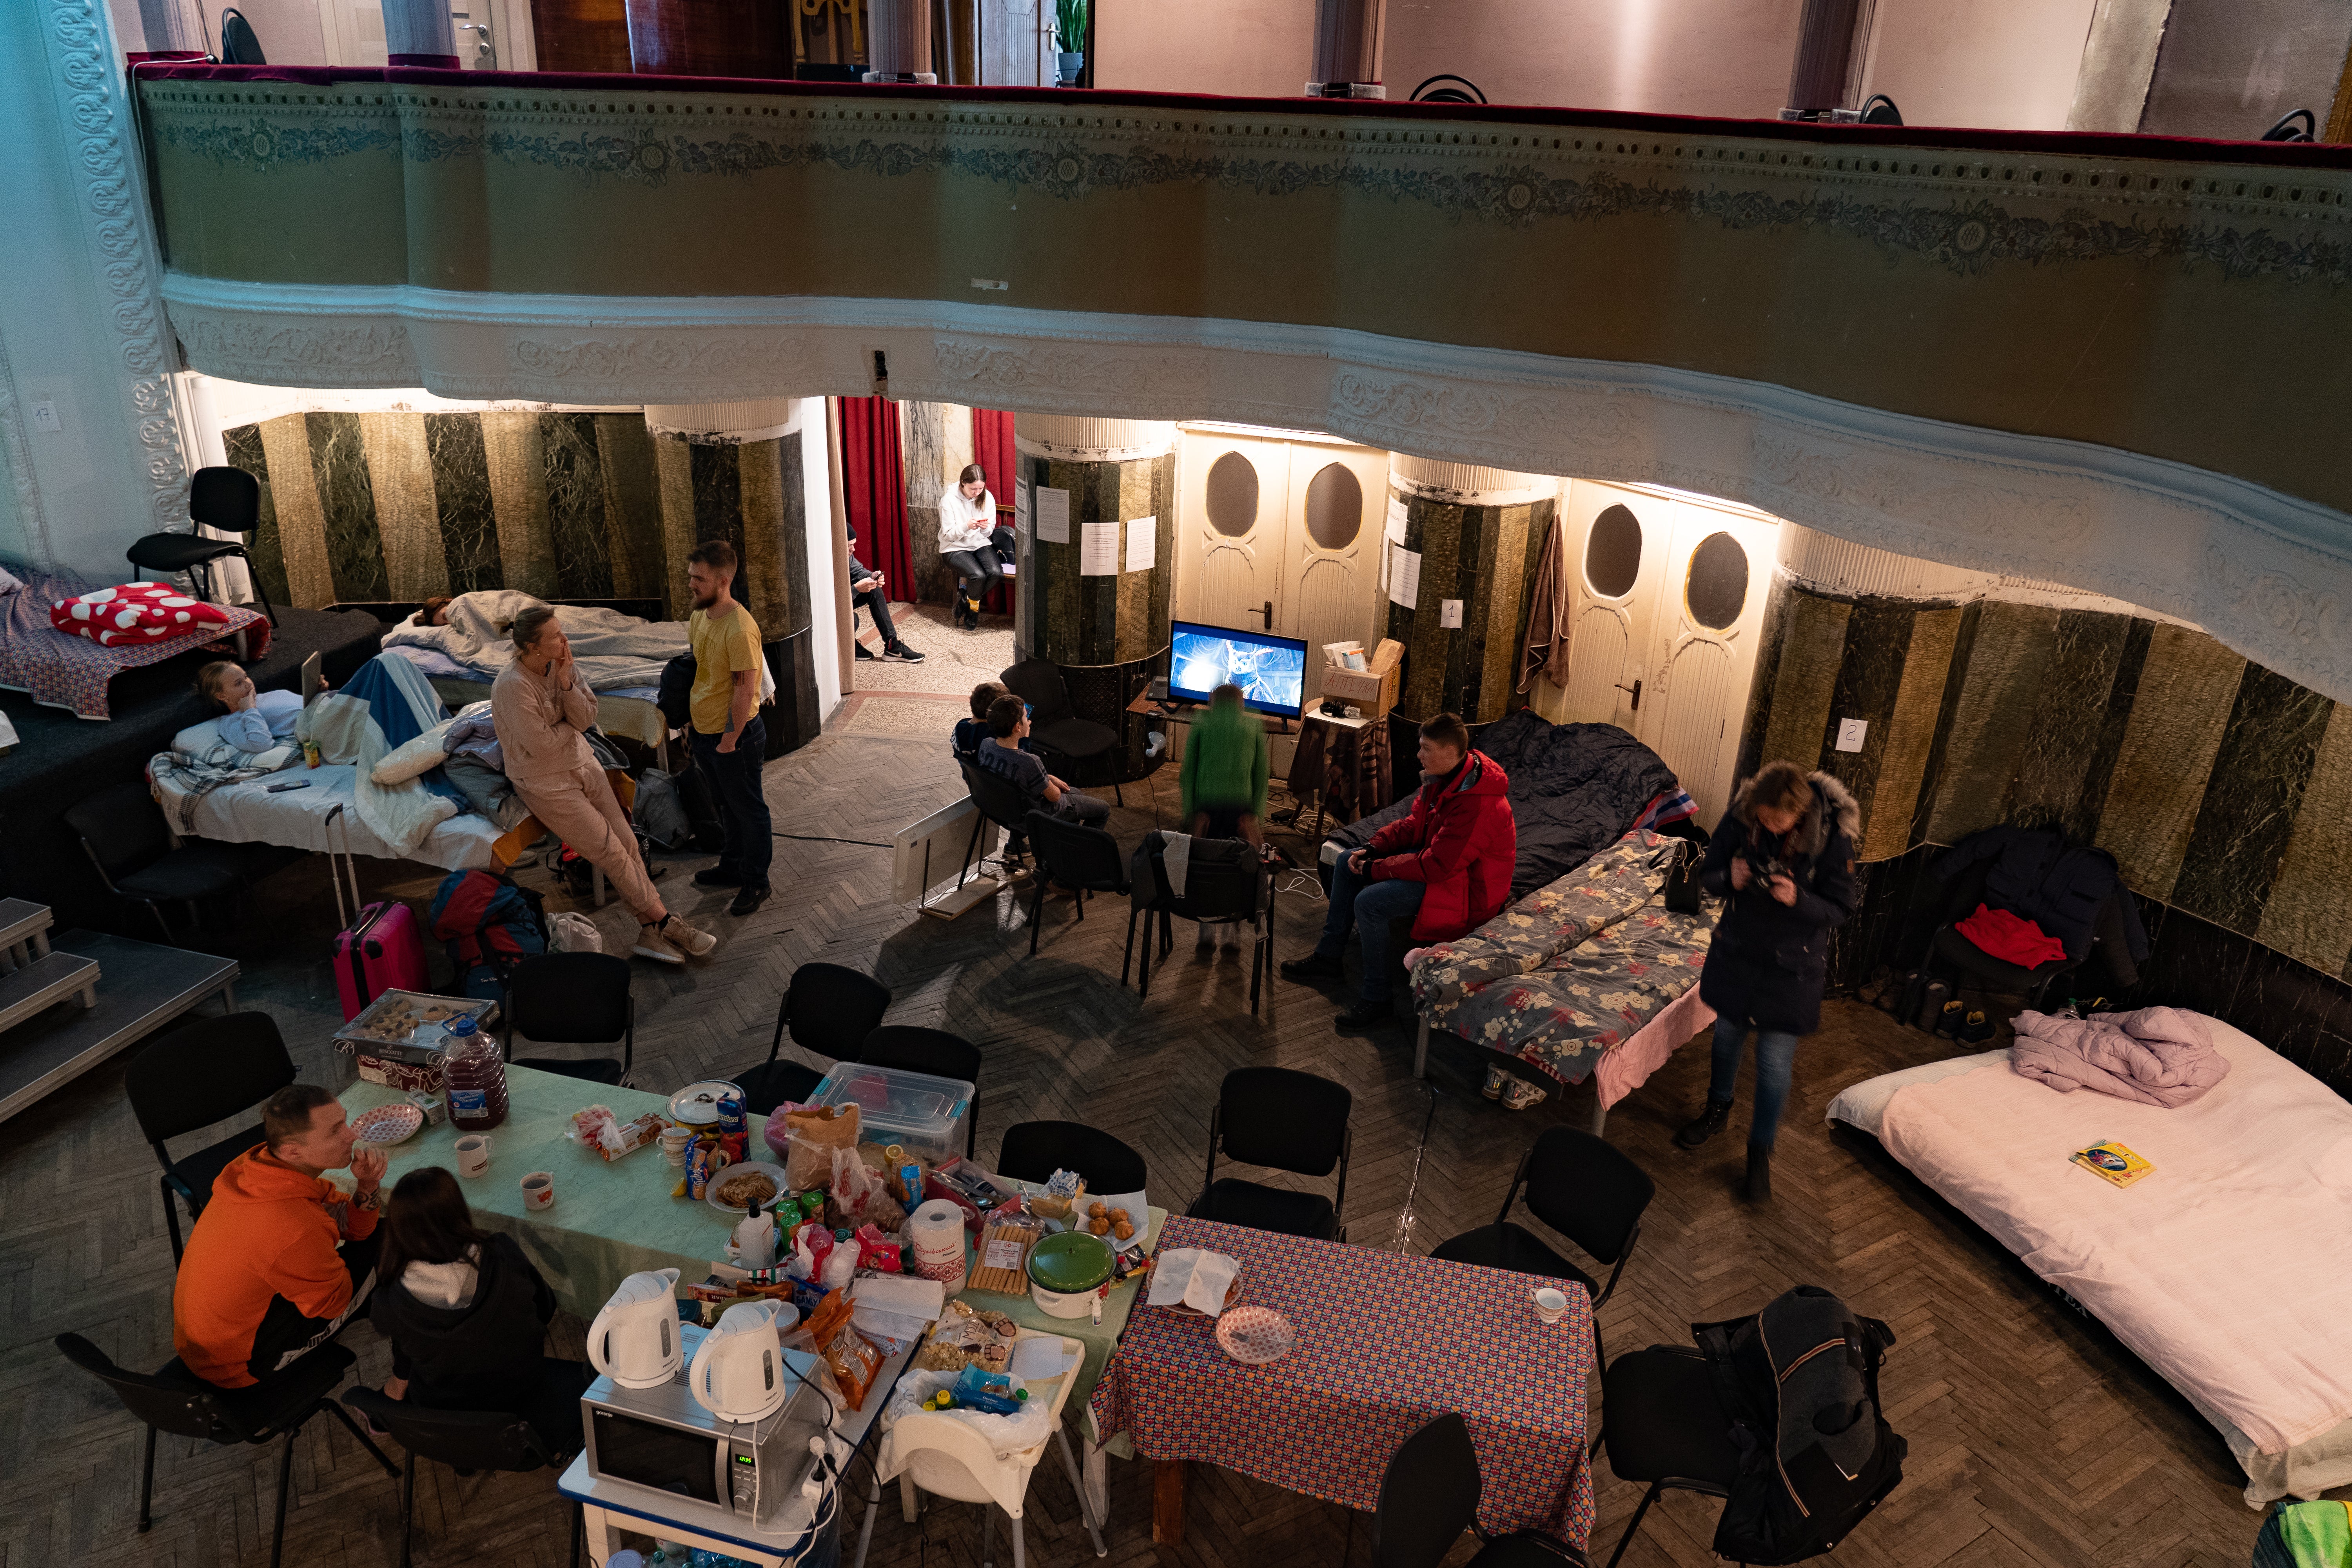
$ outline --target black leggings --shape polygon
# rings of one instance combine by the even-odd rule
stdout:
[[[1001,564],[992,546],[980,549],[945,552],[944,559],[961,579],[964,596],[975,604],[1002,579]]]

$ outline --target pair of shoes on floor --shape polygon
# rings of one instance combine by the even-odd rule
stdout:
[[[873,661],[880,658],[861,642],[853,640],[854,658],[857,661]]]
[[[693,926],[673,912],[658,925],[641,925],[633,951],[636,955],[665,963],[682,964],[688,958],[706,957],[716,946],[718,938]]]
[[[1980,1009],[1967,1012],[1965,1020],[1954,1033],[1953,1037],[1964,1043],[1981,1045],[1988,1043],[1997,1036],[1998,1028]]]
[[[727,912],[730,917],[740,918],[752,914],[772,897],[772,889],[766,886],[742,888],[730,905]]]
[[[887,645],[880,657],[886,661],[913,663],[923,662],[924,656],[902,641]]]
[[[1304,957],[1282,962],[1278,966],[1282,978],[1297,983],[1310,983],[1319,979],[1341,977],[1345,973],[1341,959],[1311,952]]]

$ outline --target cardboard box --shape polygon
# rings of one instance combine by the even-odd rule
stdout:
[[[1361,644],[1351,642],[1323,645],[1328,663],[1321,680],[1322,697],[1361,708],[1368,716],[1385,715],[1398,701],[1403,646],[1395,640],[1383,638],[1367,660],[1367,669],[1360,671],[1344,668],[1339,655],[1362,652]]]

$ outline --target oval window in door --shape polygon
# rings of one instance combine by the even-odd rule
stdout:
[[[1306,520],[1307,531],[1315,544],[1325,551],[1339,552],[1353,542],[1360,529],[1363,508],[1362,488],[1353,472],[1346,465],[1335,462],[1326,465],[1311,480],[1306,495]]]
[[[1713,631],[1726,631],[1735,625],[1744,606],[1749,574],[1747,554],[1738,541],[1728,532],[1717,531],[1706,537],[1694,551],[1687,569],[1685,597],[1692,621]]]
[[[1260,491],[1259,479],[1254,466],[1245,455],[1236,450],[1224,453],[1212,465],[1205,485],[1205,507],[1212,525],[1229,538],[1246,535],[1254,529],[1257,517]]]
[[[1612,504],[1600,513],[1589,531],[1584,566],[1587,582],[1595,597],[1620,598],[1632,590],[1638,575],[1642,553],[1643,537],[1641,526],[1633,513],[1622,504]]]

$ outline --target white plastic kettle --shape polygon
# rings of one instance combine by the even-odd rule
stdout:
[[[587,1351],[594,1369],[625,1388],[651,1388],[674,1380],[683,1362],[675,1288],[681,1270],[671,1268],[633,1274],[626,1277],[588,1328]]]
[[[776,1321],[778,1310],[773,1302],[745,1302],[730,1307],[704,1338],[688,1371],[688,1385],[696,1399],[720,1419],[739,1423],[757,1422],[780,1408],[788,1393]]]

